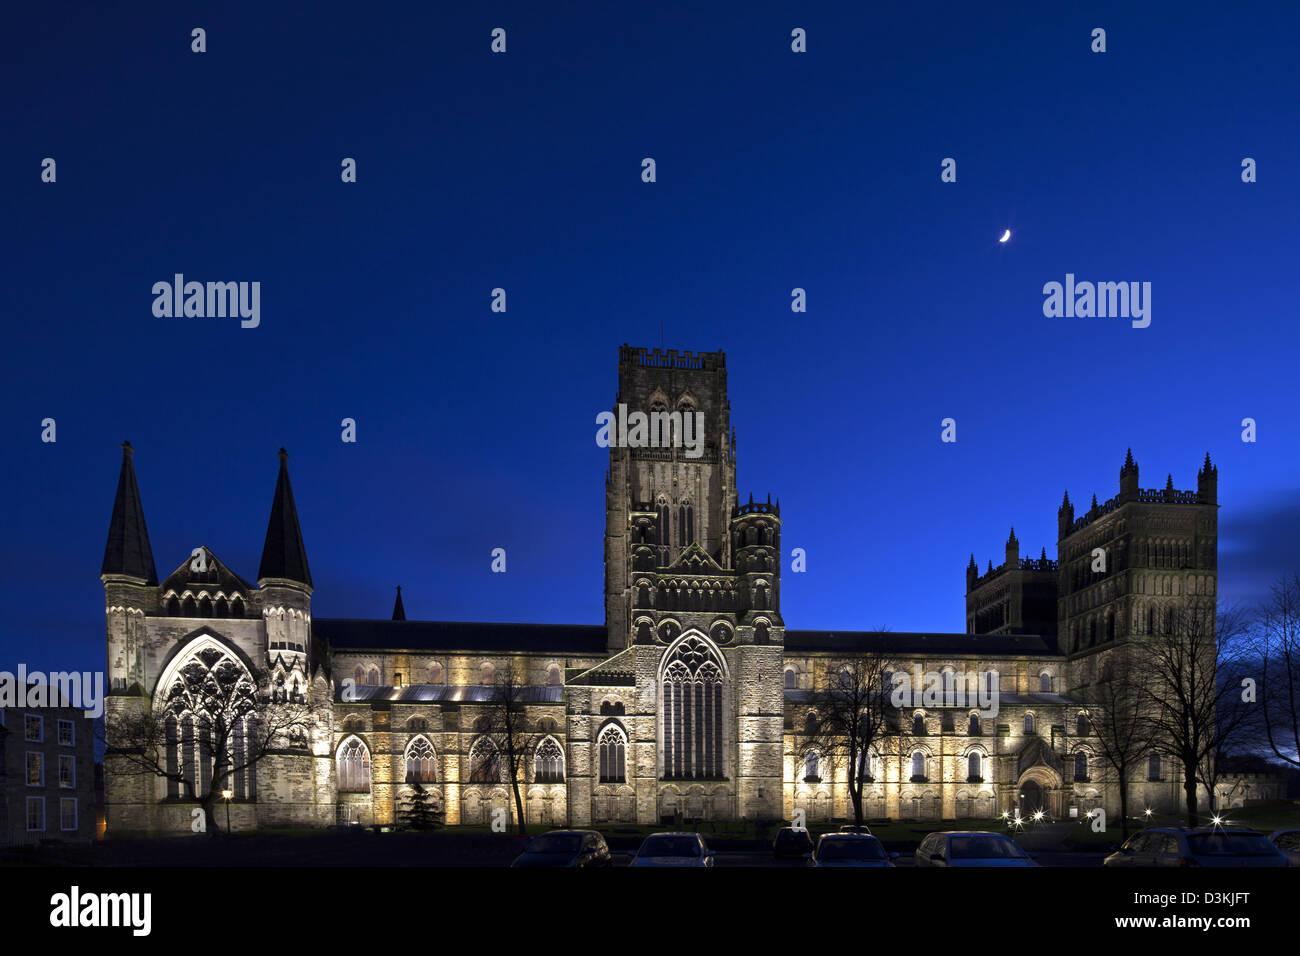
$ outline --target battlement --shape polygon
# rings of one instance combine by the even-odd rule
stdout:
[[[1055,560],[1044,558],[1022,558],[1013,566],[1006,563],[998,567],[994,568],[975,578],[971,590],[983,585],[1014,569],[1025,571],[1057,573],[1060,564]]]
[[[777,503],[773,504],[769,495],[767,502],[754,502],[751,494],[749,501],[743,504],[738,504],[732,508],[732,519],[749,514],[766,514],[771,515],[779,519],[780,515],[780,509],[779,498]]]
[[[1189,505],[1201,505],[1207,503],[1201,493],[1193,491],[1178,491],[1169,486],[1164,489],[1140,489],[1130,498],[1122,494],[1092,508],[1073,522],[1068,529],[1067,534],[1074,534],[1104,516],[1118,509],[1122,504],[1132,501],[1143,503],[1155,503]]]
[[[635,347],[625,344],[620,347],[619,358],[620,366],[628,365],[639,367],[709,371],[717,371],[725,369],[725,353],[720,350],[716,352],[699,352],[656,349],[650,350],[643,347]]]

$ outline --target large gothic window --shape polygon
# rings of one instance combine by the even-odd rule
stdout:
[[[724,775],[723,691],[724,687],[720,663],[707,643],[689,636],[678,645],[664,671],[662,683],[662,708],[663,773],[666,779],[697,778],[703,779],[720,778]]]
[[[599,779],[601,783],[620,783],[626,781],[626,739],[620,728],[615,725],[610,725],[603,730],[598,738],[599,758]]]
[[[366,793],[370,792],[371,777],[370,772],[370,757],[368,749],[358,737],[350,737],[344,742],[339,751],[337,760],[339,788],[339,792]]]
[[[411,740],[407,747],[405,757],[405,782],[436,783],[437,779],[435,751],[428,739],[423,736],[417,736]]]
[[[658,504],[656,529],[658,552],[658,562],[660,567],[666,567],[669,563],[670,527],[669,518],[669,509],[666,501],[661,499]]]
[[[549,783],[558,783],[564,781],[564,758],[562,750],[556,740],[552,737],[548,736],[537,746],[535,756],[534,778],[536,782]]]
[[[679,518],[679,545],[684,548],[695,540],[694,535],[693,507],[689,501],[683,501],[679,506],[678,512]]]
[[[504,767],[498,750],[490,739],[483,737],[476,742],[471,749],[470,756],[470,783],[497,783],[502,782],[504,778],[503,773]]]

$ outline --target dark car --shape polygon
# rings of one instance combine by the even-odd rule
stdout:
[[[840,832],[822,835],[808,863],[809,867],[824,867],[894,868],[891,858],[898,855],[887,853],[877,837],[865,834]]]
[[[709,849],[703,837],[696,833],[684,832],[663,832],[652,834],[646,838],[629,864],[632,867],[713,867],[715,853]]]
[[[871,835],[870,827],[865,824],[858,825],[854,824],[847,824],[840,827],[839,832],[844,833],[854,833],[858,834]]]
[[[1202,827],[1170,827],[1147,828],[1131,836],[1118,851],[1104,859],[1104,865],[1114,867],[1285,867],[1290,865],[1286,854],[1262,834],[1248,828]]]
[[[772,848],[774,857],[803,857],[811,854],[814,848],[814,843],[810,834],[806,829],[798,829],[787,827],[779,830],[773,842]]]
[[[1038,866],[1025,850],[1004,834],[987,831],[944,831],[929,834],[920,844],[915,854],[915,865],[919,867],[1033,867]]]
[[[605,840],[599,832],[591,830],[555,830],[535,837],[527,845],[523,853],[512,862],[511,867],[602,867],[612,865],[611,855]]]
[[[1291,828],[1274,831],[1269,838],[1271,842],[1286,854],[1292,866],[1300,866],[1300,829]]]

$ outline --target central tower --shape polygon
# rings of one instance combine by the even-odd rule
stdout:
[[[632,545],[650,543],[655,547],[654,566],[667,567],[694,541],[722,567],[730,567],[729,521],[736,503],[734,435],[731,430],[724,353],[651,350],[622,345],[619,357],[619,386],[613,411],[617,421],[640,412],[650,421],[650,438],[672,437],[677,440],[620,444],[615,438],[622,429],[611,429],[610,464],[606,482],[605,605],[608,649],[612,654],[629,646],[632,628]],[[698,447],[687,447],[675,429],[684,425],[685,438]],[[661,434],[655,426],[663,421],[669,425]]]

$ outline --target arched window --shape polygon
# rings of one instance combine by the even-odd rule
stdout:
[[[1148,781],[1159,781],[1162,779],[1161,774],[1161,757],[1157,752],[1151,752],[1148,758]]]
[[[986,692],[992,694],[998,692],[998,672],[991,670],[985,674]]]
[[[918,782],[926,780],[926,762],[924,753],[920,751],[916,751],[912,756],[912,781]]]
[[[815,713],[810,712],[805,716],[804,727],[804,734],[810,737],[816,735],[818,730],[818,721]]]
[[[503,781],[503,767],[498,750],[493,742],[485,737],[480,737],[472,747],[470,754],[470,783],[498,783]]]
[[[924,736],[926,733],[925,721],[922,713],[918,712],[913,714],[912,736]]]
[[[1090,734],[1089,723],[1087,715],[1081,712],[1077,715],[1076,724],[1076,736],[1086,736]]]
[[[721,662],[708,643],[698,638],[688,637],[678,643],[664,670],[661,687],[662,707],[663,772],[666,779],[715,779],[724,776],[724,686]]]
[[[209,618],[213,617],[212,610],[212,603],[210,598],[205,593],[200,599],[198,605],[198,617]]]
[[[179,601],[174,594],[166,601],[165,613],[170,616],[180,616],[181,611]]]
[[[564,781],[564,758],[562,750],[554,737],[548,736],[542,740],[536,748],[534,766],[534,778],[536,782],[545,783],[558,783]]]
[[[968,756],[968,782],[982,782],[983,777],[982,772],[982,756],[980,752],[976,751],[972,751]]]
[[[793,668],[787,668],[784,673],[784,688],[788,690],[796,689],[796,674]]]
[[[1075,753],[1074,762],[1074,780],[1084,782],[1088,781],[1088,759],[1087,754],[1081,750]]]
[[[561,671],[558,665],[553,664],[548,667],[547,676],[547,683],[551,686],[559,686],[562,682]]]
[[[1051,674],[1045,671],[1040,674],[1039,680],[1040,686],[1040,693],[1046,694],[1052,692],[1052,679]]]
[[[684,500],[679,506],[678,512],[679,520],[679,545],[684,548],[694,541],[693,507],[689,500]]]
[[[490,663],[483,663],[480,669],[480,683],[483,685],[489,685],[493,683],[495,678],[495,667]]]
[[[188,595],[183,598],[181,603],[182,615],[186,617],[193,617],[197,616],[197,605],[193,596]]]
[[[842,669],[839,673],[838,677],[839,681],[839,687],[846,690],[852,688],[853,680],[852,675],[848,669]]]
[[[438,685],[442,684],[444,680],[443,668],[440,662],[433,662],[429,668],[429,684]]]
[[[229,616],[232,618],[242,618],[244,615],[244,605],[242,600],[237,594],[231,598],[229,606]]]
[[[436,783],[437,779],[435,751],[428,739],[423,736],[417,736],[410,741],[407,747],[405,757],[405,782]]]
[[[872,764],[872,755],[867,749],[861,749],[858,755],[859,777],[859,781],[863,783],[873,782],[874,778]]]
[[[1026,735],[1035,733],[1035,718],[1033,713],[1027,713],[1024,718],[1024,732]]]
[[[670,530],[668,505],[666,499],[660,499],[657,508],[657,519],[656,528],[659,557],[659,566],[666,567],[669,563]]]
[[[821,780],[818,772],[819,766],[819,759],[816,751],[810,750],[805,755],[805,774],[804,778],[806,782],[817,782]]]
[[[626,738],[619,727],[611,724],[602,731],[598,739],[599,759],[599,779],[601,783],[621,783],[626,781]]]
[[[371,784],[369,750],[358,737],[350,737],[341,746],[337,756],[339,791],[351,793],[369,793]]]
[[[379,685],[381,681],[380,673],[377,668],[371,667],[367,676],[367,683],[371,685]]]
[[[362,685],[366,683],[365,679],[365,675],[362,667],[359,666],[355,668],[354,675],[354,681],[356,685]]]
[[[229,614],[229,606],[226,598],[223,596],[217,598],[213,606],[213,616],[220,618],[226,618]]]
[[[980,716],[976,713],[971,713],[969,717],[968,728],[968,736],[981,736],[981,725]]]

